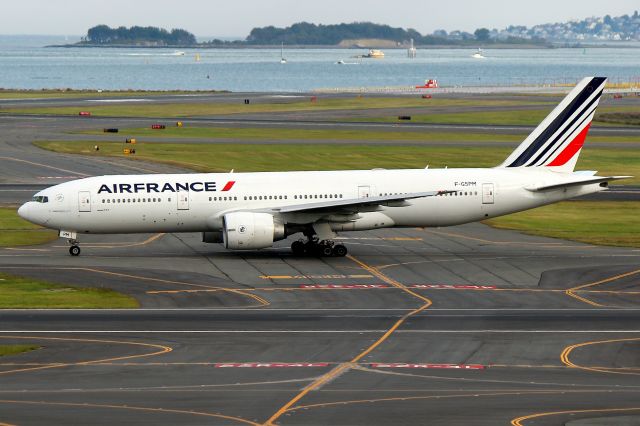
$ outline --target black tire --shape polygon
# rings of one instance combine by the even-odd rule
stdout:
[[[81,250],[79,246],[75,245],[74,245],[70,247],[69,250],[70,255],[74,256],[78,256],[80,254]]]
[[[342,257],[346,256],[348,252],[347,248],[343,245],[342,244],[338,244],[333,247],[332,254],[336,257]]]
[[[297,256],[300,256],[304,255],[306,250],[304,242],[300,241],[294,241],[291,246],[292,253]]]
[[[324,256],[331,256],[333,253],[332,247],[328,246],[329,245],[324,245],[321,250],[321,254]]]

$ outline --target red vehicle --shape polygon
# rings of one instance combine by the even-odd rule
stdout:
[[[79,114],[79,116],[91,116],[91,113],[87,111],[80,111]]]
[[[426,89],[431,88],[438,88],[438,85],[437,80],[433,79],[428,79],[430,80],[426,80],[424,85],[416,86],[414,87],[418,88],[422,88]]]

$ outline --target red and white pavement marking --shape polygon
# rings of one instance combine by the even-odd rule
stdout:
[[[459,289],[478,290],[495,289],[497,286],[489,285],[459,285],[437,284],[415,284],[408,287],[413,288],[421,289],[419,288],[430,289]]]
[[[406,286],[407,288],[418,289],[444,289],[467,290],[483,290],[496,289],[496,286],[490,285],[470,285],[462,284],[458,285],[440,284],[414,284]],[[303,288],[328,289],[368,289],[391,288],[391,286],[384,284],[302,284],[298,287]]]
[[[302,284],[299,288],[334,289],[363,289],[384,288],[388,288],[391,286],[384,284]]]
[[[251,362],[247,363],[216,363],[214,368],[279,368],[302,367],[327,367],[330,363],[266,363]]]
[[[474,364],[424,364],[402,363],[372,363],[368,365],[373,368],[406,368],[429,369],[455,369],[476,370],[483,369],[486,367],[484,365]]]

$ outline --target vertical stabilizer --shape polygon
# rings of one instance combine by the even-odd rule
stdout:
[[[572,172],[574,168],[583,145],[600,98],[603,92],[606,81],[606,77],[587,77],[582,80],[499,167],[547,167],[560,172]]]

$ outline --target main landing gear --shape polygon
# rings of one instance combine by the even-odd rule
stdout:
[[[341,244],[335,244],[335,242],[328,240],[319,241],[316,236],[315,238],[309,238],[306,242],[302,239],[293,242],[291,248],[294,255],[300,256],[305,255],[318,256],[320,257],[325,256],[342,257],[346,256],[348,252],[346,247]]]
[[[71,256],[79,256],[81,252],[78,241],[74,239],[69,239],[68,241],[71,246],[69,249],[69,252]]]

